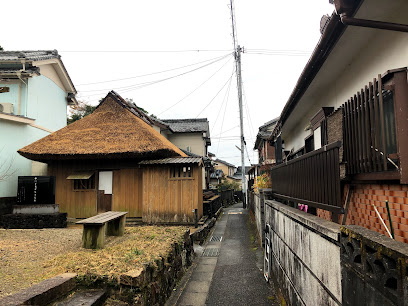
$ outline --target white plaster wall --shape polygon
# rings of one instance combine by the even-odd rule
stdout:
[[[63,90],[65,91],[65,88],[53,65],[51,64],[45,64],[43,65],[39,65],[41,75],[45,76],[51,80],[58,86]]]
[[[408,66],[408,34],[389,31],[360,28],[353,27],[350,31],[358,32],[358,35],[352,36],[346,31],[325,63],[320,70],[318,75],[309,87],[307,91],[292,113],[293,120],[289,119],[282,128],[282,137],[285,142],[285,150],[289,150],[293,148],[296,151],[304,146],[304,138],[310,134],[310,131],[304,131],[304,129],[310,122],[311,117],[316,114],[321,107],[333,107],[338,108],[351,97],[371,82],[380,74],[384,74],[388,70],[400,68]],[[363,45],[361,49],[356,51],[353,56],[347,55],[349,59],[340,65],[336,65],[336,60],[344,60],[345,56],[346,50],[340,50],[338,46],[345,45],[359,44],[358,40],[370,37],[370,39]],[[408,23],[408,16],[406,13],[408,9],[408,2],[404,6],[407,10],[402,9],[395,14],[393,20],[404,23]],[[319,75],[324,76],[317,82]],[[296,116],[293,112],[297,112]]]
[[[279,278],[278,282],[282,285],[290,299],[287,304],[294,305],[300,304],[311,305],[337,305],[336,298],[341,304],[342,298],[340,256],[340,246],[334,242],[339,240],[340,227],[335,224],[274,201],[265,201],[265,221],[271,228],[272,253],[271,262],[273,274]]]
[[[175,134],[171,134],[168,138],[170,142],[171,142],[181,149],[186,150],[188,146],[189,147],[191,148],[191,152],[195,154],[197,154],[201,156],[205,156],[205,141],[204,141],[202,133],[176,133]]]
[[[38,161],[32,161],[31,164],[32,172],[31,170],[31,175],[34,176],[47,176],[48,166],[46,163],[36,162]]]

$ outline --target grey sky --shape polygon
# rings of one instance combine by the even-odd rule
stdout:
[[[1,22],[10,26],[2,31],[0,45],[7,50],[33,50],[57,49],[79,93],[77,98],[95,104],[113,88],[125,98],[132,98],[135,103],[161,118],[186,118],[205,117],[209,118],[212,140],[210,150],[220,158],[239,165],[239,152],[234,146],[239,145],[238,108],[235,75],[229,83],[233,68],[233,60],[231,56],[190,73],[185,73],[209,63],[204,61],[221,57],[233,51],[229,0],[129,1],[24,1],[18,1],[18,7],[23,9],[21,14],[3,14]],[[282,1],[247,0],[235,2],[238,43],[246,49],[242,57],[244,92],[244,127],[251,163],[258,162],[252,150],[258,127],[267,121],[279,115],[320,36],[319,25],[321,16],[332,12],[334,8],[327,0],[306,1],[302,0]],[[193,64],[200,62],[204,63],[144,77],[138,76],[159,72]],[[129,52],[134,51],[182,51],[201,50],[192,52]],[[4,4],[9,7],[6,11],[16,11],[16,4]],[[155,82],[159,80],[164,80],[146,87],[146,82]],[[103,81],[127,79],[113,82]],[[104,83],[81,85],[98,82]],[[175,106],[163,112],[178,102]]]

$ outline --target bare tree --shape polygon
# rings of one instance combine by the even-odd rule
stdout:
[[[0,159],[0,182],[5,181],[13,175],[17,170],[12,168],[13,166],[15,157],[13,156],[8,162],[7,159]],[[0,156],[2,155],[1,153],[3,150],[2,148],[0,151]]]

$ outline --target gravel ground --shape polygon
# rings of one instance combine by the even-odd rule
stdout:
[[[14,293],[19,291],[41,281],[41,277],[45,272],[43,267],[44,263],[58,255],[81,249],[82,227],[74,226],[64,229],[44,229],[36,230],[26,229],[22,230],[16,229],[0,229],[0,297]]]

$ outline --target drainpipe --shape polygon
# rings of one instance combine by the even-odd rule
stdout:
[[[370,20],[354,18],[352,16],[356,10],[356,9],[362,2],[357,3],[353,0],[329,0],[330,3],[334,4],[336,12],[340,17],[343,24],[346,25],[363,27],[379,29],[394,31],[404,32],[408,32],[408,25],[386,22]]]
[[[345,25],[364,27],[371,28],[387,30],[393,31],[404,32],[408,32],[408,25],[394,23],[386,22],[361,19],[350,17],[348,17],[346,13],[340,15],[341,19],[341,22]]]
[[[22,71],[24,71],[25,70],[21,70],[17,72],[17,76],[21,81],[22,82],[26,85],[26,99],[25,108],[25,112],[24,116],[27,116],[27,108],[28,92],[28,83],[24,82],[24,81],[21,76]],[[21,97],[20,99],[18,108],[20,113],[19,114],[19,115],[23,115],[21,113]],[[21,87],[21,82],[19,85],[20,89]],[[21,94],[21,89],[19,92],[20,96]]]

